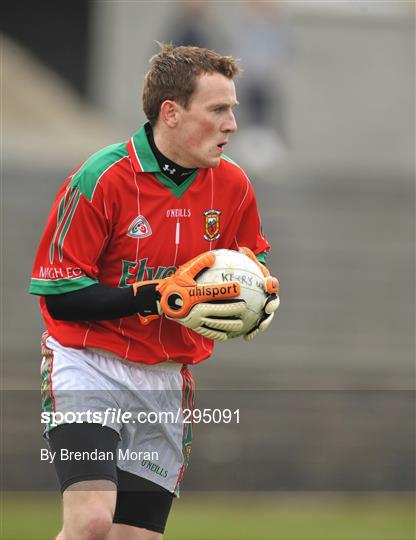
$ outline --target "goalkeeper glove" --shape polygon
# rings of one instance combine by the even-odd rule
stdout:
[[[258,260],[252,251],[246,247],[241,247],[239,251],[246,255],[257,264],[263,275],[263,287],[267,296],[263,308],[263,312],[256,324],[248,333],[244,335],[244,339],[248,341],[252,340],[259,332],[264,332],[270,325],[274,317],[274,313],[278,308],[280,303],[280,299],[278,295],[279,291],[279,283],[277,278],[271,276],[269,270],[262,264]]]
[[[149,285],[154,285],[159,297],[157,301],[157,313],[143,316],[139,313],[139,318],[142,324],[147,324],[163,314],[168,318],[177,322],[208,338],[219,341],[226,341],[229,332],[240,331],[244,322],[239,318],[245,310],[245,301],[236,298],[240,293],[240,285],[236,282],[230,282],[222,284],[198,284],[195,279],[198,274],[213,265],[215,261],[215,254],[211,252],[205,252],[179,267],[173,275],[167,278],[158,280],[133,283],[133,290],[135,295],[140,294],[140,288]]]

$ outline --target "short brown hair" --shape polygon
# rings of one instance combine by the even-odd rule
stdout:
[[[142,97],[144,113],[151,124],[155,124],[159,115],[161,104],[167,99],[178,102],[182,107],[187,108],[196,87],[197,78],[201,75],[207,73],[219,73],[230,79],[240,74],[240,69],[237,64],[237,60],[230,56],[223,56],[211,50],[194,46],[174,46],[170,44],[160,44],[161,50],[149,59],[150,67],[145,77]]]

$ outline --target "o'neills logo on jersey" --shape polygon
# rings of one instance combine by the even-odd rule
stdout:
[[[178,218],[176,217],[185,218],[191,217],[191,210],[188,208],[176,208],[174,209],[168,209],[166,212],[166,216],[167,218],[171,217]]]
[[[216,210],[212,209],[204,212],[205,222],[205,230],[204,239],[211,241],[218,239],[220,236],[220,219],[221,211]]]
[[[144,238],[150,236],[152,232],[151,228],[147,220],[142,216],[138,216],[131,224],[128,229],[127,236],[134,238]]]

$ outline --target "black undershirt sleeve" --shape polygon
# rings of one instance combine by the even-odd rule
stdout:
[[[72,321],[92,321],[117,319],[138,313],[144,316],[158,313],[156,301],[161,297],[153,285],[145,285],[139,288],[138,293],[134,296],[132,287],[115,288],[99,284],[95,284],[88,287],[69,293],[45,296],[46,306],[50,314],[54,319]]]

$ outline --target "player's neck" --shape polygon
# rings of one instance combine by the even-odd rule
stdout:
[[[186,169],[190,169],[189,165],[183,161],[183,156],[180,151],[176,147],[175,142],[170,139],[157,125],[153,129],[153,139],[159,151],[170,160],[180,166]]]
[[[163,173],[179,185],[189,178],[197,168],[188,168],[180,164],[178,160],[171,156],[175,155],[173,151],[169,151],[169,145],[164,144],[164,138],[157,129],[153,130],[149,123],[145,127],[149,143]]]

